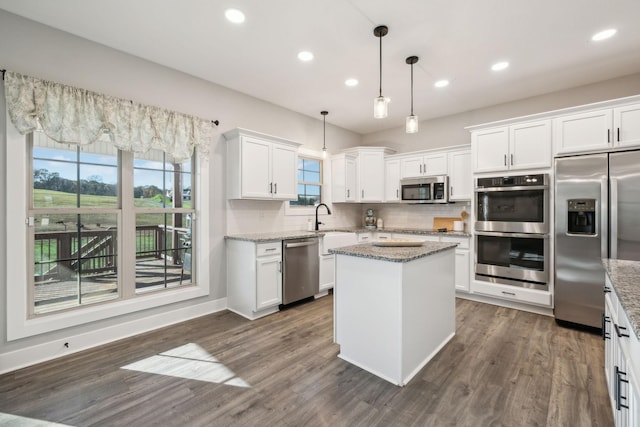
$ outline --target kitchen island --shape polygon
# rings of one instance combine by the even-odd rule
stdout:
[[[354,245],[330,250],[335,256],[334,321],[334,339],[341,349],[338,357],[399,386],[405,385],[455,334],[454,254],[456,243],[425,242],[422,246],[410,247],[382,247],[371,244]]]

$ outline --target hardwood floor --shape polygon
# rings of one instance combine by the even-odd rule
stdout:
[[[552,318],[465,300],[457,300],[457,336],[404,388],[400,388],[337,358],[338,346],[332,343],[332,299],[331,295],[252,322],[230,312],[218,313],[0,376],[0,412],[75,426],[102,425],[152,426],[572,426],[609,426],[613,424],[604,377],[603,342],[598,335],[557,326]]]

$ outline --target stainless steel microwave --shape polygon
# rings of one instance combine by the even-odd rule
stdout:
[[[448,203],[449,199],[448,184],[448,176],[443,175],[439,176],[412,178],[406,178],[401,180],[401,201],[405,203]]]

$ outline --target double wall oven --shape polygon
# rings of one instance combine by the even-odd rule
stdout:
[[[549,174],[537,174],[502,177],[477,178],[475,192],[475,206],[476,218],[475,227],[476,249],[475,278],[480,280],[537,289],[547,290],[550,276],[549,211]]]

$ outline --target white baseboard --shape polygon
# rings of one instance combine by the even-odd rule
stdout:
[[[29,347],[11,352],[0,354],[0,374],[12,371],[105,344],[195,318],[227,309],[227,302],[226,298],[219,299],[166,312],[104,328]]]
[[[482,303],[520,310],[547,316],[554,317],[553,308],[541,307],[529,304],[521,303],[514,301],[471,293],[456,291],[456,298],[460,298]]]

